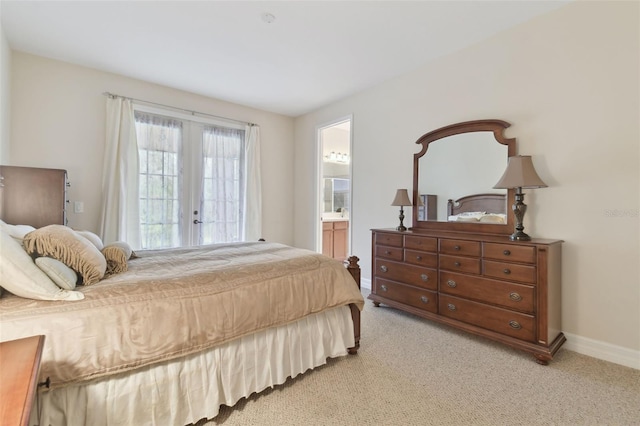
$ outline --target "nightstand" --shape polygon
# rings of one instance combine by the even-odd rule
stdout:
[[[44,334],[0,343],[0,399],[2,403],[0,407],[0,425],[28,425],[31,409],[37,388],[37,382],[41,358],[45,338]]]

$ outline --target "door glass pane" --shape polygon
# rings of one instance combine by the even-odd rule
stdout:
[[[243,216],[242,194],[243,182],[243,171],[241,166],[244,162],[244,131],[240,130],[210,126],[205,126],[203,133],[202,188],[200,207],[201,219],[199,244],[207,244],[240,241]]]

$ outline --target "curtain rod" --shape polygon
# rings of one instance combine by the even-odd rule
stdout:
[[[128,100],[139,102],[171,109],[188,113],[195,116],[196,114],[220,119],[238,123],[242,123],[246,124],[250,126],[256,126],[257,124],[253,123],[210,114],[191,110],[158,103],[130,97],[126,97],[121,95],[114,94],[109,92],[102,92],[103,95],[111,98],[115,98],[130,99]]]

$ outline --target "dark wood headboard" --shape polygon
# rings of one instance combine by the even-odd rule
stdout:
[[[67,224],[66,215],[67,170],[11,166],[1,165],[0,170],[1,182],[0,193],[0,219],[10,224],[30,225],[37,228],[52,224]]]
[[[455,215],[466,212],[471,212],[482,211],[488,213],[495,213],[506,214],[506,194],[488,193],[476,194],[462,197],[456,200],[449,199],[447,206],[447,216]]]

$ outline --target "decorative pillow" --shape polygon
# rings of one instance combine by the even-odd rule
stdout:
[[[105,245],[104,249],[105,248],[110,247],[117,247],[123,250],[125,254],[125,256],[127,260],[133,257],[134,253],[131,247],[127,242],[122,241],[118,241]]]
[[[471,211],[469,212],[463,212],[458,214],[458,217],[474,217],[479,218],[483,216],[486,212],[484,211]]]
[[[84,285],[91,285],[103,278],[106,270],[106,261],[103,255],[91,242],[68,227],[61,225],[48,225],[27,234],[24,239],[24,245],[27,252],[32,255],[51,257],[60,261],[78,273]]]
[[[94,233],[90,231],[74,231],[78,234],[84,237],[90,241],[98,250],[103,250],[104,246],[103,242],[99,236]]]
[[[63,263],[55,259],[48,257],[39,257],[35,259],[36,265],[59,287],[63,289],[72,290],[76,287],[77,279],[77,273]]]
[[[479,218],[475,216],[457,216],[456,221],[459,222],[474,222],[474,223],[479,221]]]
[[[131,253],[124,252],[126,251],[119,245],[112,244],[105,247],[102,251],[107,263],[107,266],[105,275],[110,275],[127,271],[128,269],[127,260]]]
[[[38,268],[22,246],[7,233],[0,229],[0,253],[2,260],[0,263],[0,286],[18,296],[31,299],[42,300],[80,300],[84,298],[84,294],[76,291],[70,291],[59,288],[43,271]]]
[[[484,223],[491,223],[502,224],[506,223],[506,215],[502,214],[495,214],[489,213],[480,218],[479,222]]]

